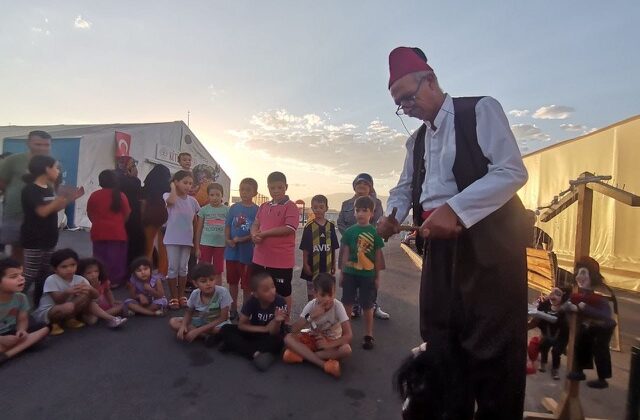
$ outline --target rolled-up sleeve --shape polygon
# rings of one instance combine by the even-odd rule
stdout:
[[[523,163],[520,151],[503,110],[499,102],[492,97],[485,97],[476,104],[476,127],[478,142],[484,155],[489,161],[487,174],[447,201],[449,205],[457,215],[465,227],[469,228],[498,209],[511,199],[526,182],[528,178],[527,171]]]
[[[387,201],[387,210],[386,214],[389,215],[395,207],[397,210],[396,219],[402,223],[408,215],[411,208],[412,200],[413,157],[414,142],[415,133],[406,141],[406,154],[402,172],[396,186],[389,191],[389,197]]]

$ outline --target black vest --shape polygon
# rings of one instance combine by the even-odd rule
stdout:
[[[528,235],[527,234],[525,210],[518,196],[514,195],[506,204],[485,218],[475,224],[463,234],[468,236],[472,244],[478,262],[490,265],[503,260],[503,256],[518,254],[524,251]],[[484,155],[477,139],[475,106],[482,97],[453,98],[455,116],[454,120],[456,149],[456,155],[452,169],[458,190],[462,191],[474,182],[487,174],[489,161]],[[423,222],[421,215],[423,210],[420,201],[425,174],[424,158],[425,146],[426,125],[424,123],[417,132],[413,153],[412,203],[414,223],[419,226]]]

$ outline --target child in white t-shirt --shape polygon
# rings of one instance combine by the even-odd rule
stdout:
[[[227,289],[216,284],[216,274],[212,264],[198,264],[193,268],[192,273],[193,282],[197,288],[192,292],[188,300],[188,306],[183,317],[174,317],[170,319],[170,327],[177,332],[177,339],[190,342],[199,337],[204,338],[206,344],[214,344],[218,341],[215,337],[223,326],[229,324],[229,311],[232,301],[231,297]]]
[[[64,332],[60,325],[64,321],[67,328],[81,328],[87,323],[92,324],[96,323],[98,318],[105,320],[110,328],[117,328],[126,322],[126,318],[112,316],[99,307],[95,301],[100,295],[83,276],[75,275],[79,259],[78,254],[70,249],[61,249],[53,253],[50,261],[55,273],[48,277],[44,283],[43,294],[40,300],[38,308],[34,311],[33,316],[37,321],[47,324],[52,323],[51,335],[57,335]]]
[[[351,348],[352,332],[349,318],[343,305],[339,300],[335,299],[336,280],[330,273],[320,273],[313,279],[315,298],[304,307],[299,319],[292,327],[292,333],[285,336],[285,343],[286,349],[283,355],[283,360],[288,363],[301,363],[304,359],[323,369],[327,373],[335,377],[340,377],[340,365],[338,361],[351,355]]]

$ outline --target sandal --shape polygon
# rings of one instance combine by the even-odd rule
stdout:
[[[184,296],[180,298],[179,303],[180,307],[185,308],[189,307],[188,306],[188,299]]]
[[[371,336],[365,335],[364,338],[362,346],[364,350],[372,350],[374,347],[374,338]]]
[[[178,299],[174,298],[173,298],[169,300],[169,308],[172,310],[178,310],[180,307],[180,303]]]

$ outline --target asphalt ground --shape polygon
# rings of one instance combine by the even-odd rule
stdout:
[[[310,365],[288,365],[278,362],[266,373],[258,372],[248,360],[207,348],[200,342],[189,344],[178,342],[168,326],[168,317],[163,319],[135,316],[122,329],[113,331],[102,325],[67,331],[61,336],[49,338],[40,345],[0,368],[0,419],[168,419],[191,418],[244,419],[385,419],[400,419],[401,402],[392,389],[393,373],[412,347],[420,342],[418,330],[418,296],[420,272],[401,248],[397,240],[391,240],[384,249],[387,265],[381,284],[379,300],[384,310],[391,314],[391,320],[375,322],[376,348],[367,352],[360,347],[363,332],[362,320],[353,320],[354,337],[352,357],[342,363],[342,377],[337,380]],[[587,416],[616,419],[623,418],[629,367],[629,347],[639,333],[640,299],[631,294],[624,294],[620,302],[621,324],[623,328],[623,353],[613,353],[614,377],[609,388],[597,391],[582,387],[582,403]],[[547,373],[528,376],[526,410],[544,411],[539,401],[546,395],[559,399],[562,382],[552,380]],[[62,232],[59,247],[71,246],[84,257],[92,252],[87,232]],[[294,274],[294,316],[300,313],[306,299],[306,287],[297,268]],[[117,291],[116,297],[124,295],[124,291]]]

